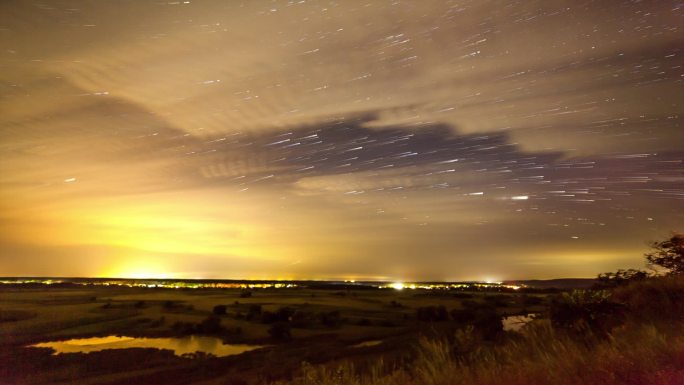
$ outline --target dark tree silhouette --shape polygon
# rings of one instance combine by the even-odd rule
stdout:
[[[652,251],[645,254],[647,260],[649,265],[667,269],[669,274],[684,274],[684,235],[679,233],[673,233],[670,238],[662,241],[655,241],[650,244]]]
[[[603,273],[599,274],[598,279],[598,288],[607,288],[620,286],[628,283],[634,281],[638,281],[643,280],[649,277],[649,274],[645,271],[634,269],[620,269],[615,272],[611,272]]]

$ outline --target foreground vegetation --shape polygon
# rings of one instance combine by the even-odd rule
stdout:
[[[357,385],[374,384],[457,385],[534,384],[669,385],[684,384],[684,236],[674,233],[671,238],[651,244],[653,250],[646,254],[647,264],[654,269],[654,273],[637,270],[624,270],[600,275],[596,289],[568,292],[553,297],[544,318],[526,325],[519,333],[490,335],[470,325],[457,330],[453,335],[421,339],[412,359],[399,365],[388,366],[380,360],[369,368],[358,368],[348,362],[316,367],[304,364],[299,375],[291,380],[279,384],[302,385]]]
[[[358,368],[348,362],[316,367],[305,364],[298,376],[285,384],[308,385],[365,385],[398,384],[443,385],[452,384],[487,385],[502,384],[513,385],[538,384],[667,385],[684,384],[684,295],[684,280],[680,277],[663,277],[632,283],[615,290],[588,295],[578,292],[564,295],[551,311],[551,319],[538,320],[525,326],[521,333],[502,336],[499,340],[487,343],[472,327],[466,327],[447,337],[421,340],[411,361],[391,368],[380,360],[370,368]],[[562,314],[561,307],[571,308],[572,312]],[[611,307],[613,311],[603,312],[596,309]]]

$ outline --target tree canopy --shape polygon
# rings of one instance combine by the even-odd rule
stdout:
[[[684,273],[684,235],[679,233],[673,233],[671,237],[662,241],[655,241],[650,244],[652,250],[645,254],[648,264],[652,266],[667,269],[669,274],[680,274]]]

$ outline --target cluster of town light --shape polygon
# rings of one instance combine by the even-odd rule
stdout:
[[[397,290],[412,289],[435,290],[463,289],[474,288],[480,288],[484,289],[489,288],[503,288],[517,290],[524,286],[519,285],[505,284],[498,282],[483,282],[461,283],[411,283],[396,282],[377,286],[380,288],[391,288]]]
[[[303,286],[292,282],[200,282],[153,280],[122,279],[110,280],[83,280],[75,281],[56,279],[0,279],[0,284],[41,284],[48,285],[65,283],[89,286],[114,286],[181,289],[274,289],[293,288]],[[384,289],[392,289],[399,290],[410,289],[435,290],[503,288],[516,290],[521,289],[521,285],[506,284],[499,282],[440,283],[406,283],[402,282],[384,283],[377,283],[365,282],[364,285]],[[356,283],[353,281],[344,281],[348,283]]]

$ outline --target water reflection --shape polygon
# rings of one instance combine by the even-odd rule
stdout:
[[[351,346],[352,348],[356,348],[367,347],[376,346],[382,343],[382,341],[380,340],[368,340],[370,341],[365,341]]]
[[[521,315],[507,316],[502,318],[503,327],[505,331],[518,331],[525,325],[530,322],[534,319],[535,314],[528,314],[526,315]]]
[[[263,347],[258,345],[228,344],[223,344],[221,340],[215,337],[199,336],[191,336],[179,338],[142,338],[123,336],[108,336],[104,337],[97,337],[40,343],[30,346],[37,347],[47,347],[56,350],[53,354],[82,352],[85,353],[109,349],[142,348],[149,348],[168,349],[174,351],[175,355],[180,355],[188,353],[203,352],[212,354],[218,356],[225,356],[238,354]]]

